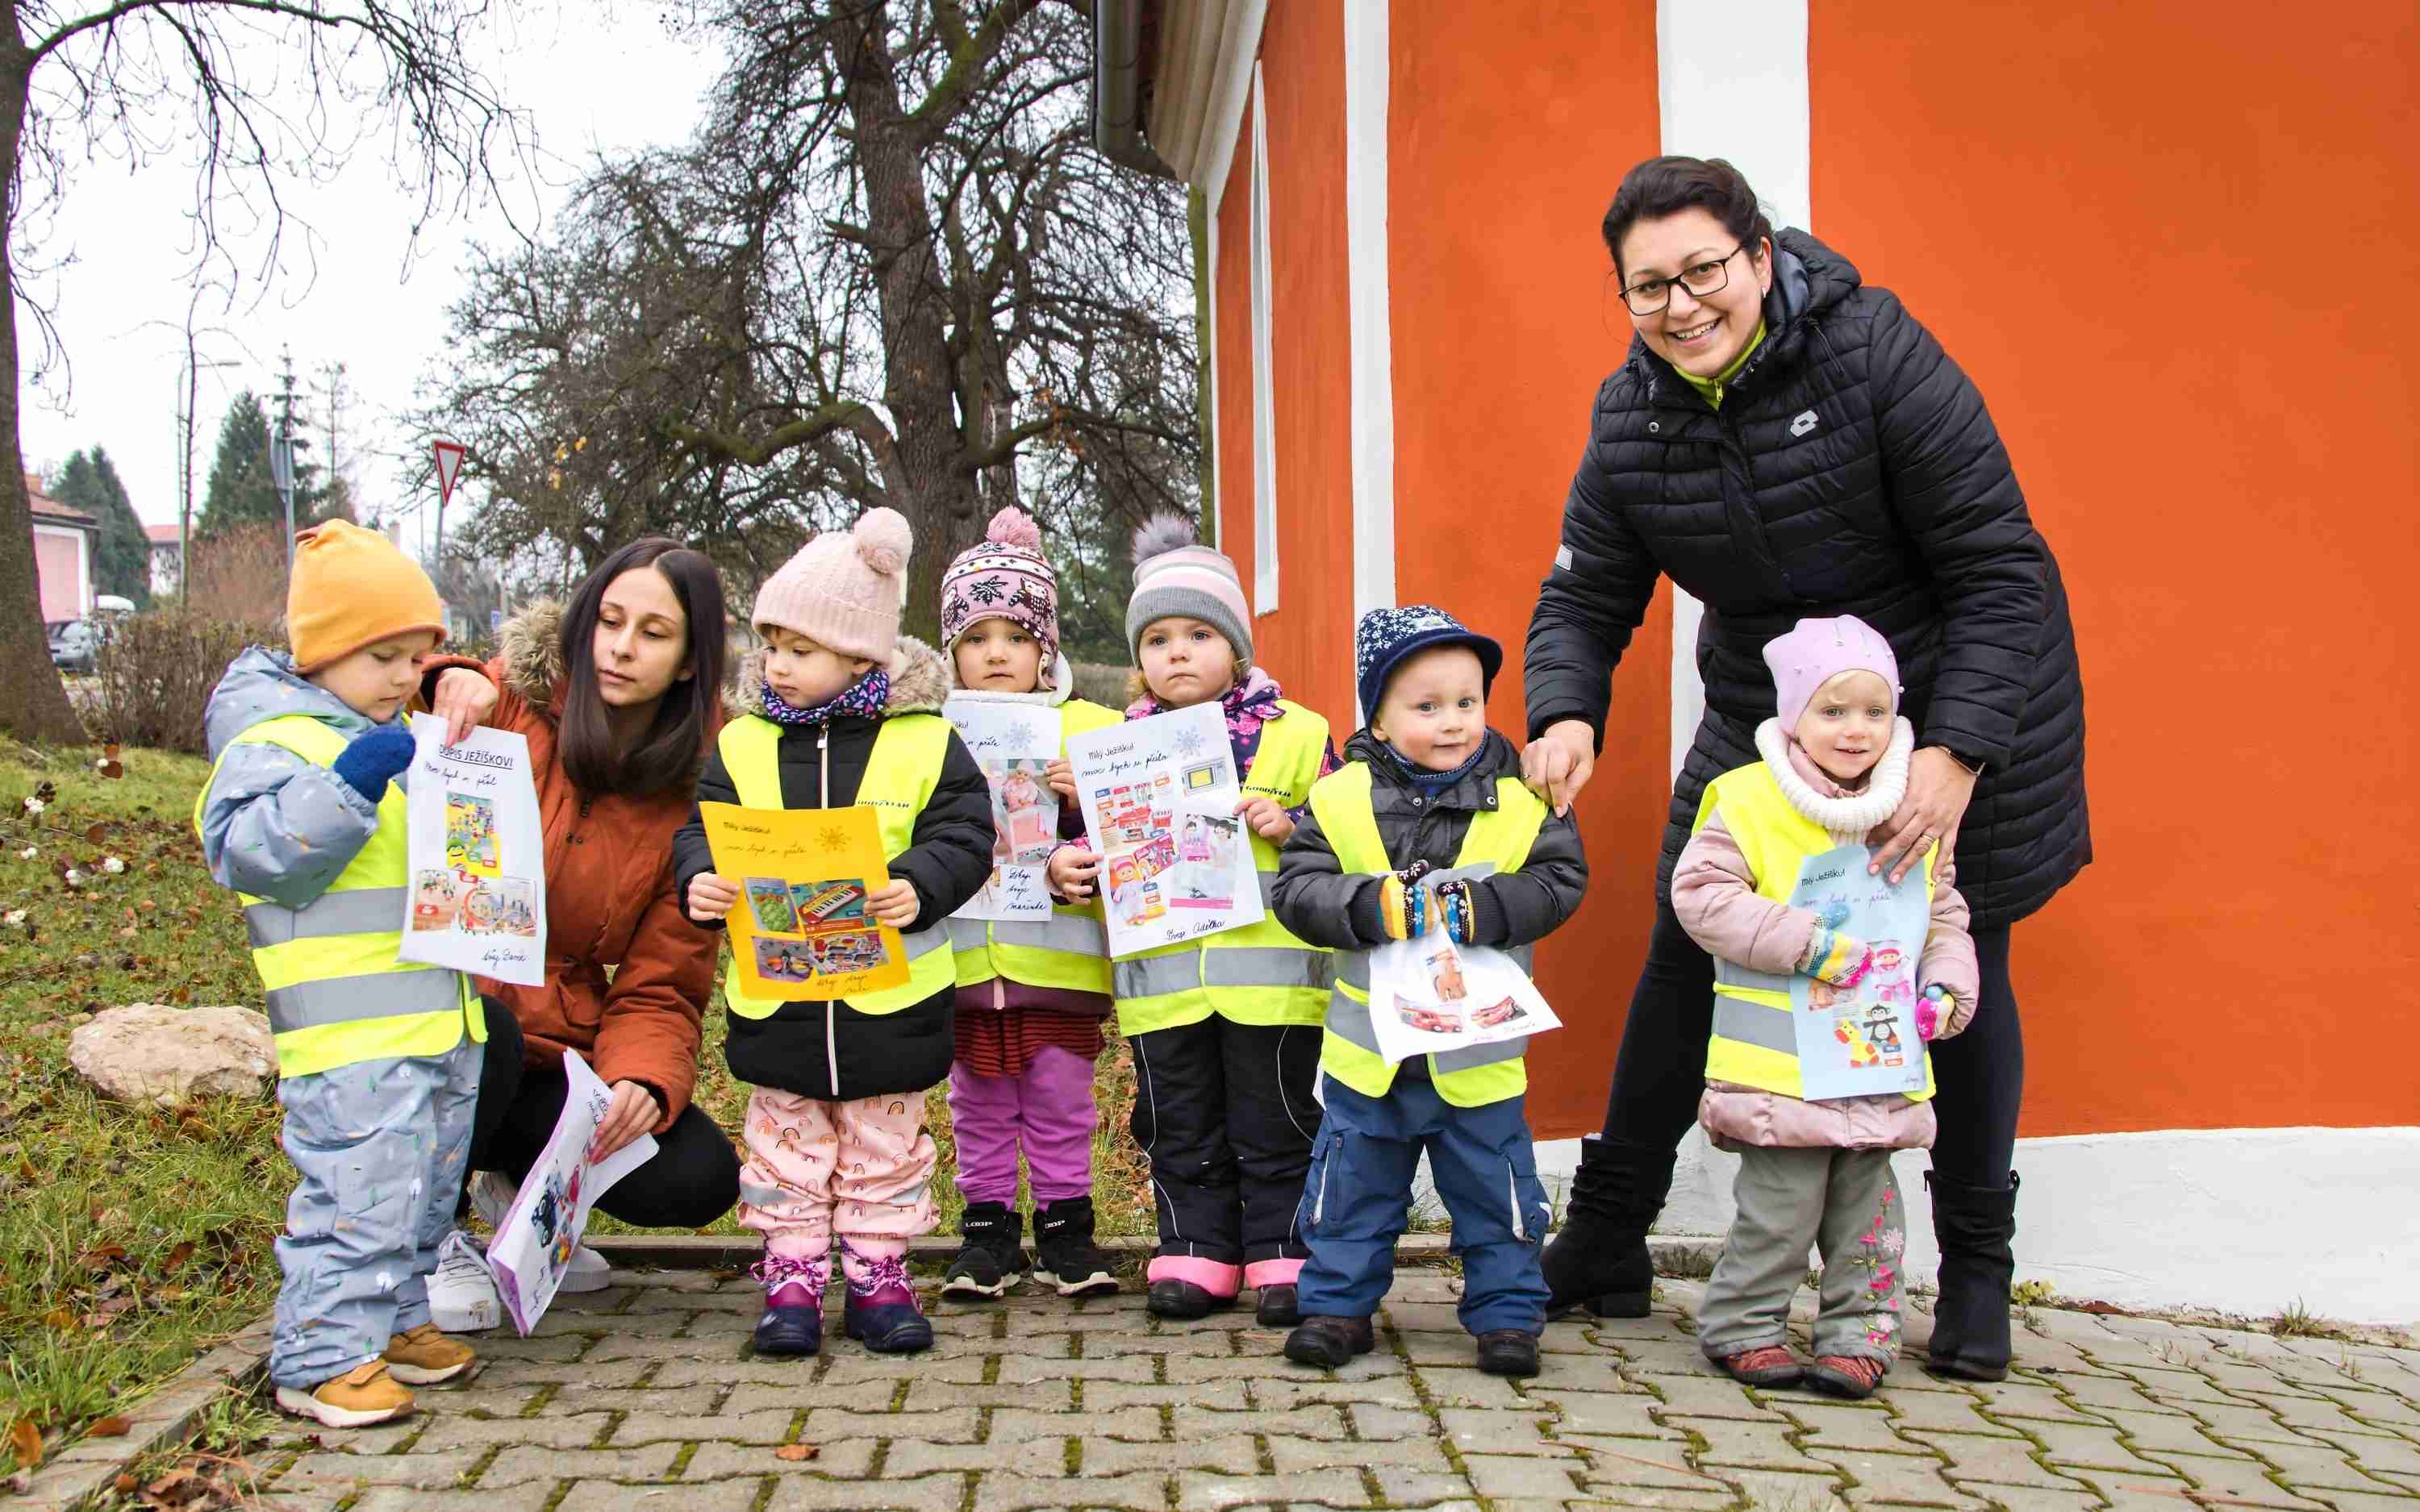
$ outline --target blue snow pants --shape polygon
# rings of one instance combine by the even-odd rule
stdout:
[[[1452,1222],[1452,1249],[1464,1264],[1465,1291],[1458,1309],[1462,1324],[1474,1335],[1502,1329],[1542,1331],[1548,1294],[1539,1259],[1550,1215],[1520,1097],[1472,1109],[1448,1104],[1426,1077],[1400,1073],[1383,1098],[1371,1099],[1324,1075],[1325,1117],[1314,1147],[1298,1223],[1311,1255],[1297,1280],[1300,1313],[1361,1319],[1373,1315],[1392,1282],[1395,1242],[1406,1227],[1418,1159],[1426,1151],[1434,1184]]]
[[[429,1321],[427,1285],[462,1192],[483,1050],[467,1037],[442,1057],[381,1058],[280,1081],[278,1098],[285,1114],[282,1143],[301,1179],[288,1201],[286,1229],[274,1245],[284,1280],[275,1309],[269,1372],[274,1384],[307,1389],[384,1354],[390,1336]]]

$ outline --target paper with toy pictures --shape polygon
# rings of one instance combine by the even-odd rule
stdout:
[[[1929,891],[1920,867],[1898,886],[1867,872],[1871,855],[1864,844],[1854,842],[1806,859],[1791,896],[1791,906],[1811,910],[1830,927],[1865,942],[1872,949],[1872,964],[1856,984],[1839,988],[1800,973],[1791,978],[1790,995],[1803,1099],[1809,1101],[1921,1091],[1927,1079],[1926,1045],[1916,1030],[1916,973],[1930,923]]]
[[[658,1146],[652,1135],[642,1134],[601,1161],[594,1156],[595,1137],[611,1106],[612,1093],[575,1050],[563,1052],[567,1090],[562,1114],[543,1150],[523,1179],[487,1251],[487,1263],[509,1319],[521,1335],[529,1335],[554,1298],[597,1199],[619,1180],[656,1156]]]
[[[543,836],[527,740],[518,733],[478,727],[458,745],[443,744],[444,719],[415,713],[409,726],[417,745],[407,783],[408,877],[399,959],[436,964],[517,985],[543,984],[547,923]]]
[[[865,805],[822,810],[765,810],[718,803],[699,805],[716,873],[739,885],[742,894],[727,917],[735,980],[749,995],[787,1000],[845,998],[903,984],[909,979],[906,951],[898,931],[875,921],[867,899],[889,882],[876,811]]]
[[[990,920],[1045,919],[1051,914],[1045,867],[1059,840],[1060,797],[1047,783],[1047,765],[1059,755],[1062,716],[1056,708],[960,697],[949,700],[942,710],[975,758],[989,783],[995,833],[992,873],[981,889],[954,917]]]
[[[1371,1020],[1381,1057],[1392,1065],[1411,1057],[1507,1042],[1562,1026],[1560,1021],[1512,956],[1493,949],[1455,944],[1442,930],[1434,930],[1419,938],[1392,942],[1371,952]]]
[[[1094,882],[1104,904],[1110,954],[1116,957],[1253,924],[1265,918],[1249,835],[1234,812],[1242,795],[1222,709],[1215,702],[1069,737],[1066,748],[1089,840],[1102,865]]]

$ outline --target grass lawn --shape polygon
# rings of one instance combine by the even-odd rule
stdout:
[[[271,1246],[293,1179],[280,1148],[274,1100],[217,1100],[172,1114],[132,1109],[99,1099],[67,1065],[69,1034],[99,1009],[130,1002],[260,1005],[236,901],[204,872],[189,815],[209,766],[200,759],[139,749],[124,753],[122,779],[95,770],[96,749],[39,752],[0,741],[0,915],[23,918],[0,925],[0,1432],[29,1419],[54,1451],[268,1308],[278,1286]],[[1103,1233],[1149,1233],[1153,1224],[1142,1159],[1125,1129],[1132,1099],[1131,1056],[1115,1039],[1100,1068],[1101,1129],[1095,1139],[1096,1201]],[[698,1100],[735,1135],[748,1089],[731,1079],[721,1053],[722,1016],[708,1014]],[[939,1088],[928,1100],[940,1158],[944,1227],[956,1224],[946,1103]],[[45,791],[43,812],[28,815],[23,800]],[[84,874],[71,887],[57,873],[63,861]],[[728,1215],[709,1232],[739,1231]]]

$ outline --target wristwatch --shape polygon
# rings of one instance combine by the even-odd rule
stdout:
[[[1987,764],[1983,758],[1972,755],[1954,747],[1944,745],[1938,745],[1933,748],[1943,750],[1949,758],[1971,775],[1979,779]]]

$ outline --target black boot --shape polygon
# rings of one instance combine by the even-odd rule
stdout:
[[[1085,1196],[1038,1207],[1035,1215],[1035,1242],[1039,1262],[1035,1279],[1066,1297],[1111,1293],[1120,1289],[1109,1257],[1094,1247],[1095,1214],[1092,1199]]]
[[[2009,1293],[2013,1272],[2014,1209],[2020,1181],[2012,1171],[2006,1188],[1997,1190],[1947,1180],[1926,1173],[1941,1255],[1938,1294],[1928,1364],[1935,1373],[1978,1381],[2005,1381],[2011,1356]]]
[[[1643,1318],[1649,1315],[1654,1276],[1645,1237],[1668,1195],[1675,1159],[1673,1148],[1657,1149],[1598,1136],[1583,1138],[1580,1165],[1568,1190],[1563,1223],[1543,1251],[1542,1265],[1549,1292],[1547,1316],[1558,1317],[1582,1306],[1601,1318]]]
[[[972,1300],[1000,1298],[1025,1274],[1030,1266],[1022,1245],[1022,1215],[1000,1202],[970,1203],[961,1217],[962,1248],[945,1273],[941,1291],[944,1296]]]

